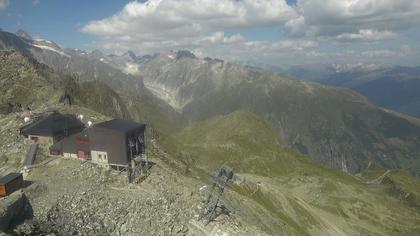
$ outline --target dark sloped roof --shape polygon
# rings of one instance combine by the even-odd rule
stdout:
[[[62,133],[68,130],[75,128],[81,128],[85,125],[78,119],[77,119],[75,115],[67,114],[63,114],[55,112],[47,116],[39,119],[28,125],[21,128],[21,134],[28,135],[52,136],[58,133]]]
[[[142,124],[127,120],[115,119],[112,120],[103,122],[95,125],[94,127],[109,129],[118,131],[126,133],[131,131],[139,129],[143,129],[145,128],[145,124]]]
[[[0,177],[0,184],[6,184],[13,180],[22,175],[21,173],[11,173],[7,174],[8,175],[2,177],[1,179]]]

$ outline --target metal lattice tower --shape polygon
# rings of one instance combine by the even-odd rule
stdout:
[[[203,220],[206,225],[214,219],[219,202],[222,196],[225,189],[228,185],[228,183],[232,180],[233,176],[233,169],[225,164],[218,168],[215,174],[212,179],[212,184],[205,202],[200,215],[199,216],[199,220]]]
[[[128,169],[128,179],[129,183],[136,181],[136,182],[140,181],[140,182],[149,175],[149,168],[150,168],[148,156],[146,150],[145,137],[143,138],[139,137],[137,138],[129,141],[130,153],[130,157],[131,161],[130,166]],[[133,155],[132,148],[134,148],[135,146],[136,154],[137,155]],[[141,152],[138,151],[140,150]]]

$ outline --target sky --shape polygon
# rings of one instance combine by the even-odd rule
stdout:
[[[150,54],[173,50],[189,50],[202,57],[208,56],[238,62],[246,62],[254,64],[264,64],[281,67],[304,64],[381,63],[414,66],[420,65],[420,0],[251,0],[150,0],[146,1],[84,0],[61,1],[55,0],[0,0],[0,28],[12,32],[22,29],[34,37],[49,39],[64,47],[78,48],[88,50],[99,49],[109,53],[121,53],[130,50],[139,55]]]

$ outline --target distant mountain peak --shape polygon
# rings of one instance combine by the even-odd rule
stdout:
[[[353,64],[332,64],[332,66],[336,72],[337,73],[350,72],[354,71],[358,71],[369,72],[378,70],[386,68],[387,67],[383,64],[377,63],[357,63]]]
[[[93,56],[98,57],[102,57],[105,55],[102,53],[103,52],[97,49],[94,50],[90,52],[92,53],[89,53]]]
[[[16,35],[24,39],[31,40],[32,40],[32,37],[26,32],[21,29],[19,29],[16,33]]]
[[[129,50],[123,54],[124,57],[128,56],[130,59],[135,60],[137,59],[137,57],[135,53],[133,51]]]
[[[224,60],[216,58],[205,57],[203,60],[210,63],[224,63]]]
[[[187,50],[181,50],[176,53],[176,58],[177,60],[183,58],[187,58],[196,59],[197,57],[191,52]]]

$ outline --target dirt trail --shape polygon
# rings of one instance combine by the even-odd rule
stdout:
[[[392,170],[387,170],[386,172],[377,178],[373,180],[366,182],[369,184],[380,184],[382,182],[383,178],[387,176],[391,171]]]
[[[317,210],[311,206],[306,202],[302,199],[298,197],[295,197],[296,200],[298,204],[310,213],[314,218],[318,220],[325,232],[332,236],[343,236],[348,235],[338,227],[323,216],[317,212]]]

